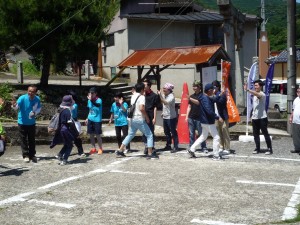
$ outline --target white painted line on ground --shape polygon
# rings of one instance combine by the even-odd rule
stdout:
[[[4,200],[0,201],[0,206],[3,205],[14,202],[25,201],[27,200],[24,197],[30,196],[31,195],[35,193],[36,192],[26,192],[28,193],[23,193],[9,198]]]
[[[43,204],[53,206],[65,208],[69,208],[68,209],[72,208],[76,206],[76,204],[59,203],[58,203],[51,201],[44,201],[33,199],[32,199],[27,202],[31,202]]]
[[[135,172],[127,171],[113,170],[108,171],[114,173],[118,173],[133,174],[146,175],[150,173],[140,172]]]
[[[294,187],[297,185],[291,184],[280,183],[266,182],[261,182],[246,180],[238,180],[236,181],[237,183],[250,184],[266,185],[279,186],[283,186]]]
[[[249,156],[233,155],[226,155],[229,157],[235,158],[233,157],[240,158],[247,158],[262,159],[275,160],[290,161],[296,162],[300,162],[300,159],[283,158],[265,157],[253,156]]]
[[[81,179],[79,178],[87,177],[94,174],[99,173],[109,172],[113,170],[109,169],[111,170],[100,169],[96,169],[96,170],[91,171],[81,175],[71,177],[54,182],[37,188],[37,190],[44,190],[63,184],[71,181]],[[14,202],[27,201],[24,197],[26,197],[30,195],[34,194],[38,191],[33,191],[35,192],[30,192],[24,193],[8,198],[4,200],[0,201],[0,206],[6,204]],[[134,158],[129,157],[127,158],[125,158],[119,161],[113,162],[110,164],[105,167],[110,167],[114,165],[117,165],[123,162],[133,159]],[[139,173],[137,172],[133,174],[142,174],[144,173]],[[122,172],[125,173],[134,173],[132,172]],[[115,172],[119,170],[115,170],[114,172]]]
[[[282,220],[292,219],[296,217],[298,212],[297,206],[300,202],[300,179],[299,179],[296,185],[293,194],[292,192],[292,196],[285,209],[282,218]]]
[[[206,220],[194,219],[191,222],[191,223],[195,223],[213,225],[246,225],[246,224],[230,223],[228,223],[220,221],[214,221]]]

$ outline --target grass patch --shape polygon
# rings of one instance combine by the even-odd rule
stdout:
[[[29,75],[37,77],[41,77],[41,71],[38,70],[31,62],[32,61],[27,60],[22,62],[23,66],[23,72],[25,75]],[[10,69],[11,72],[15,74],[17,74],[17,64],[13,64],[13,65]]]
[[[10,101],[12,98],[11,94],[14,90],[13,86],[10,84],[6,83],[2,83],[1,85],[0,83],[0,97],[7,101]]]

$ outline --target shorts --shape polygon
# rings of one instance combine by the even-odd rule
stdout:
[[[90,134],[94,134],[99,135],[97,134],[102,134],[102,122],[95,122],[88,120],[87,129],[87,133]]]

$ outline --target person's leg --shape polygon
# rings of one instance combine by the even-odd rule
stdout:
[[[124,139],[128,134],[128,125],[124,125],[126,126],[122,126],[122,139]],[[127,146],[127,149],[130,150],[130,141]]]
[[[300,154],[300,124],[292,123],[292,135],[294,147],[294,151],[298,152],[297,153],[299,152]]]
[[[78,152],[79,155],[83,155],[84,153],[84,152],[82,144],[82,140],[79,136],[78,138],[75,138],[74,143],[77,148]]]
[[[230,138],[229,125],[229,121],[227,120],[225,120],[223,125],[222,132],[224,140],[224,145],[223,145],[225,149],[226,150],[230,151]]]
[[[119,147],[119,151],[123,152],[126,147],[135,136],[137,130],[139,125],[137,123],[135,120],[131,120],[131,124],[129,129],[129,133],[128,134],[122,142],[122,144],[120,148]]]
[[[151,155],[152,154],[153,144],[153,135],[149,127],[145,121],[141,122],[140,121],[140,125],[138,127],[141,132],[146,136],[147,140],[148,155]]]
[[[36,131],[36,126],[34,125],[29,125],[31,126],[27,126],[28,132],[28,140],[29,154],[29,158],[32,159],[35,157],[36,153],[35,135]]]
[[[200,137],[202,133],[202,129],[201,122],[197,120],[194,120],[196,130],[197,130],[199,138]],[[201,149],[203,149],[207,151],[206,140],[204,140],[201,144]]]
[[[266,118],[264,118],[260,120],[260,128],[262,132],[263,136],[264,135],[266,143],[268,148],[268,152],[273,153],[272,146],[272,144],[270,136],[268,132],[267,125],[268,127],[268,119]]]
[[[213,153],[214,157],[219,157],[219,148],[220,138],[217,130],[215,124],[213,124],[208,126],[210,134],[212,135],[213,139]]]
[[[98,122],[94,124],[95,128],[95,133],[97,138],[97,142],[99,147],[98,152],[98,154],[102,154],[103,153],[102,140],[102,136],[101,138],[102,132],[102,122]]]
[[[223,129],[224,121],[222,122],[221,123],[218,119],[215,124],[216,126],[217,131],[220,138],[220,149],[223,150],[225,149],[225,141],[223,133]]]
[[[90,154],[94,154],[98,151],[96,151],[95,140],[95,127],[94,122],[93,122],[89,120],[88,119],[87,130],[88,135],[89,133],[91,145],[91,149],[89,153]]]
[[[122,138],[121,134],[122,126],[115,126],[115,127],[116,136],[118,145],[119,149],[122,143]]]
[[[195,128],[196,130],[194,120],[190,118],[188,118],[188,122],[189,134],[189,146],[190,148],[195,141]],[[200,137],[200,134],[199,135]]]
[[[208,136],[208,125],[204,124],[201,124],[202,128],[202,132],[199,138],[196,139],[196,140],[190,148],[191,153],[192,152],[195,152],[196,151],[196,147],[200,145],[199,144],[206,140]]]
[[[23,158],[27,157],[29,160],[29,151],[28,147],[27,132],[26,126],[18,124],[19,133],[19,137],[21,141],[20,145],[21,145],[22,154]]]
[[[172,136],[174,144],[174,150],[178,150],[178,145],[179,143],[178,138],[178,134],[176,129],[177,125],[177,118],[173,118],[175,119],[170,119],[170,129]]]
[[[171,150],[171,141],[172,143],[170,128],[170,120],[168,119],[163,119],[163,125],[164,133],[166,136],[166,145],[165,149],[167,150]]]
[[[260,152],[260,121],[257,119],[254,120],[253,118],[252,121],[253,134],[256,147],[256,148],[254,152],[252,153],[255,153],[255,151],[258,153]]]

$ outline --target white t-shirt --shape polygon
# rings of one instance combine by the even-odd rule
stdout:
[[[292,123],[299,124],[300,124],[300,99],[298,96],[293,102],[293,119]]]
[[[131,98],[131,104],[132,106],[135,102],[138,96],[140,96],[137,101],[136,103],[134,112],[133,117],[132,119],[137,120],[145,120],[145,118],[143,114],[141,113],[140,109],[140,105],[144,105],[145,107],[145,96],[140,94],[141,93],[134,93]]]
[[[166,105],[164,102],[163,106],[163,110],[162,115],[163,115],[163,119],[173,119],[177,117],[176,111],[175,108],[175,98],[173,93],[168,94],[170,95],[165,96],[165,100],[167,103]]]
[[[265,92],[260,91],[259,96],[260,94],[260,98],[259,98],[256,96],[253,97],[253,106],[252,119],[260,119],[268,117],[265,109],[265,105],[266,97],[264,93]]]

